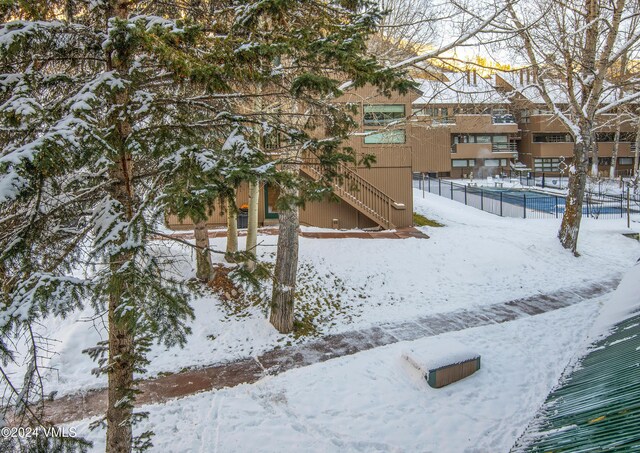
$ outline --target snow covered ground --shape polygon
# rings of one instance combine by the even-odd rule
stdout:
[[[433,452],[506,452],[512,446],[576,352],[584,347],[585,335],[599,308],[598,303],[587,303],[512,322],[449,333],[437,337],[396,344],[290,371],[276,377],[263,379],[256,384],[200,394],[160,405],[141,407],[152,415],[138,429],[152,429],[156,434],[153,451],[176,452],[269,452],[292,451],[319,452],[399,452],[410,451]],[[427,357],[442,339],[458,341],[482,355],[482,369],[472,376],[442,389],[433,389],[400,355],[409,347],[415,354]],[[94,451],[104,451],[104,432],[87,432],[88,421],[70,425],[95,442]]]
[[[628,231],[623,220],[584,219],[580,235],[579,250],[582,255],[576,259],[563,249],[556,238],[559,219],[532,220],[501,218],[428,193],[423,200],[421,191],[415,190],[415,210],[446,225],[442,228],[423,227],[431,239],[322,239],[300,238],[301,285],[320,304],[324,304],[328,313],[319,333],[334,333],[368,327],[387,322],[400,322],[414,317],[497,303],[620,275],[640,257],[640,243],[624,237],[620,234]],[[259,308],[244,310],[241,317],[232,316],[214,295],[194,300],[196,316],[192,326],[193,332],[186,347],[167,350],[159,346],[152,348],[149,375],[255,355],[294,339],[278,334],[270,325]],[[105,386],[104,377],[95,377],[89,371],[96,365],[81,351],[105,337],[104,324],[99,321],[86,321],[92,314],[86,310],[64,320],[50,319],[43,328],[49,336],[59,341],[51,346],[56,352],[47,365],[55,368],[48,373],[47,391],[57,390],[59,395],[85,389]],[[276,236],[262,236],[260,250],[263,260],[273,260]],[[193,258],[183,245],[173,245],[173,252],[183,254],[182,272],[191,274]],[[222,250],[225,239],[214,239],[213,244]],[[632,223],[633,231],[640,231],[640,224]]]

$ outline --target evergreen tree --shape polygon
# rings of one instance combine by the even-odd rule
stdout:
[[[32,322],[50,314],[61,316],[90,303],[98,313],[107,311],[109,340],[87,351],[99,361],[98,371],[108,374],[107,451],[125,451],[149,446],[150,432],[134,440],[131,429],[141,414],[132,413],[136,394],[134,374],[144,371],[146,351],[154,340],[168,345],[183,344],[193,315],[184,281],[167,272],[166,261],[153,245],[154,228],[164,215],[165,199],[162,195],[169,172],[161,165],[187,148],[205,143],[202,137],[214,127],[229,126],[228,118],[209,115],[210,106],[188,97],[194,86],[204,92],[229,93],[225,63],[231,60],[228,47],[202,27],[189,21],[163,18],[164,11],[153,2],[107,1],[53,1],[5,2],[4,14],[20,18],[0,25],[2,152],[0,158],[0,240],[3,308],[0,327],[3,335],[0,347],[3,363],[15,358],[9,337],[31,331]],[[38,345],[34,340],[24,385],[17,386],[4,377],[13,392],[13,405],[26,414],[25,424],[44,423],[29,405],[42,396],[38,370]]]

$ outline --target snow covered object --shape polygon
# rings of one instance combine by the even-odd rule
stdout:
[[[481,358],[479,354],[459,343],[449,340],[438,340],[431,349],[430,353],[426,356],[422,356],[411,350],[404,351],[401,356],[425,378],[430,386],[434,388],[441,388],[471,375],[480,369]]]

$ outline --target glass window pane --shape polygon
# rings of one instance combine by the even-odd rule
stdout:
[[[498,167],[500,164],[500,160],[498,159],[485,159],[484,162],[484,166],[491,167]]]
[[[405,129],[399,129],[397,130],[391,130],[378,133],[373,133],[364,137],[364,144],[401,144],[405,143]]]
[[[463,159],[456,159],[452,160],[452,167],[456,168],[461,167],[467,167],[467,160]]]

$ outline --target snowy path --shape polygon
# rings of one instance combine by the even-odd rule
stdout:
[[[409,322],[391,323],[365,329],[327,336],[308,343],[269,351],[255,358],[220,364],[146,380],[140,383],[141,393],[137,400],[137,405],[159,403],[200,392],[234,386],[244,383],[253,383],[266,376],[279,374],[292,369],[326,361],[330,359],[349,355],[401,341],[412,340],[485,325],[506,322],[555,310],[591,300],[610,292],[617,286],[620,278],[613,278],[603,282],[595,282],[575,288],[559,290],[549,294],[539,294],[502,303],[421,317]],[[62,423],[98,415],[106,410],[106,391],[101,389],[65,396],[49,404],[47,408],[48,418],[55,423]]]

